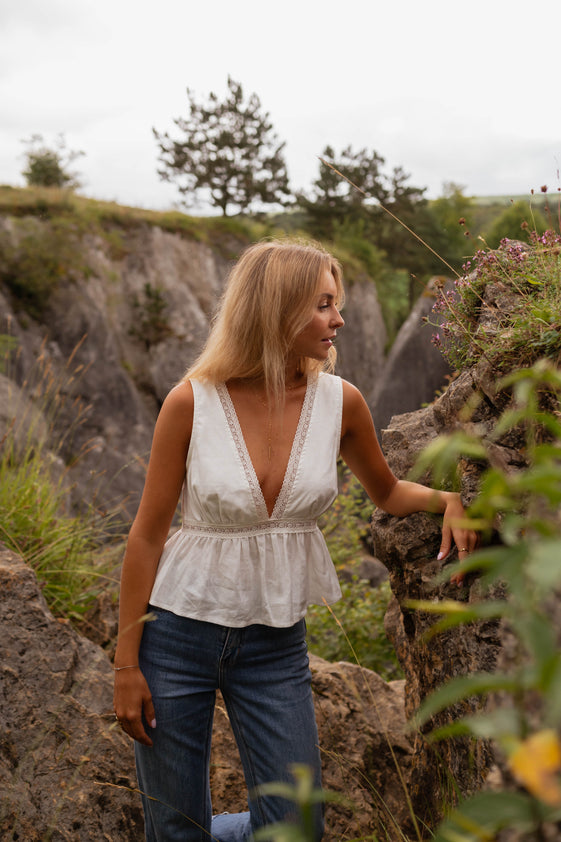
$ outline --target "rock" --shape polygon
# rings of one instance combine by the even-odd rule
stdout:
[[[377,294],[375,283],[369,278],[364,278],[347,285],[344,313],[345,325],[338,333],[336,342],[337,352],[337,373],[357,386],[364,396],[372,412],[375,405],[375,397],[376,385],[382,375],[385,364],[385,347],[387,334]]]
[[[112,709],[112,671],[107,656],[100,647],[79,635],[68,622],[53,617],[47,608],[32,570],[10,551],[0,549],[0,591],[2,602],[0,631],[0,838],[42,842],[52,831],[52,842],[67,840],[122,842],[142,839],[143,827],[140,798],[136,789],[132,742],[115,727]],[[385,683],[377,674],[348,663],[331,664],[311,655],[315,701],[322,754],[324,787],[344,795],[346,803],[328,805],[326,842],[336,842],[387,830],[389,839],[398,838],[395,821],[403,828],[409,826],[401,777],[408,779],[412,747],[405,729],[403,682]],[[247,796],[241,765],[223,702],[219,694],[215,713],[211,773],[214,810],[234,811],[247,809]]]
[[[366,556],[361,559],[356,568],[344,568],[338,572],[341,579],[350,583],[357,578],[361,581],[367,582],[369,586],[375,588],[388,579],[388,572],[385,566],[378,559]]]
[[[112,671],[107,657],[99,647],[78,635],[68,622],[55,619],[48,610],[38,587],[35,575],[17,556],[5,549],[0,549],[0,590],[2,605],[0,616],[0,838],[27,842],[91,840],[97,842],[137,842],[143,836],[143,822],[139,797],[134,791],[136,784],[130,742],[114,725],[112,709]]]
[[[401,840],[400,831],[411,827],[403,786],[410,773],[411,742],[405,728],[403,693],[404,681],[386,683],[376,673],[345,662],[331,664],[316,656],[310,656],[320,745],[322,753],[323,787],[344,796],[346,803],[326,805],[326,842],[338,842],[345,839],[370,838],[373,833],[383,834],[380,838]],[[223,702],[219,699],[217,704],[213,739],[212,772],[213,810],[233,812],[247,809],[246,792],[241,766]]]
[[[459,599],[468,603],[482,599],[478,579],[467,576],[462,587],[436,581],[445,564],[456,559],[455,553],[442,561],[437,560],[441,538],[441,518],[421,513],[397,519],[378,510],[373,515],[372,531],[376,555],[388,569],[394,598],[385,617],[386,632],[394,644],[406,678],[405,709],[409,718],[425,698],[448,678],[479,671],[495,671],[503,656],[506,633],[497,620],[473,623],[427,638],[427,633],[436,620],[434,615],[410,609],[406,604],[413,600]],[[438,435],[458,429],[477,432],[485,442],[489,439],[505,396],[487,397],[491,392],[491,372],[486,364],[482,363],[453,380],[446,392],[430,406],[416,412],[395,416],[383,434],[382,445],[388,462],[398,477],[405,477],[423,448]],[[443,787],[448,776],[454,781],[455,793],[448,792],[452,802],[458,794],[465,796],[482,787],[495,761],[487,742],[464,739],[447,740],[431,745],[423,736],[434,728],[481,709],[481,702],[472,699],[450,707],[436,716],[416,735],[412,760],[414,772],[410,780],[410,792],[416,815],[433,828],[443,812]],[[496,463],[510,471],[521,464],[520,441],[513,433],[492,442],[491,454]],[[468,504],[476,494],[482,466],[460,459],[459,468],[463,501]],[[473,406],[469,417],[462,412],[467,401]],[[484,384],[483,398],[477,399],[480,381]],[[492,596],[502,598],[498,587]]]
[[[419,409],[423,404],[433,400],[437,392],[445,386],[447,377],[452,373],[450,367],[440,352],[432,343],[432,329],[422,320],[429,315],[436,300],[438,289],[444,282],[440,279],[432,279],[416,303],[407,319],[402,326],[390,351],[381,377],[378,381],[373,398],[373,413],[376,429],[380,432],[386,427],[392,416]]]

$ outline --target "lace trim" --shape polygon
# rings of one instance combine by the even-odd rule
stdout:
[[[211,535],[215,537],[228,537],[235,536],[244,537],[275,532],[295,533],[306,532],[315,532],[317,528],[317,520],[303,520],[297,521],[273,519],[269,519],[258,523],[248,525],[232,526],[208,524],[196,522],[186,522],[179,531],[194,534]]]
[[[273,509],[272,518],[280,518],[284,514],[296,477],[300,460],[311,419],[314,400],[317,388],[318,378],[314,376],[313,380],[309,380],[299,420],[282,486]]]
[[[229,392],[224,383],[217,384],[216,388],[244,470],[259,518],[264,520],[278,521],[282,516],[285,510],[296,478],[301,454],[303,450],[312,415],[313,405],[318,383],[318,377],[308,379],[307,387],[283,482],[270,518],[262,491],[245,442],[237,414]]]
[[[225,383],[218,383],[216,389],[219,397],[240,459],[245,473],[254,502],[257,513],[260,519],[268,519],[268,513],[263,495],[244,440],[241,428],[232,400]]]

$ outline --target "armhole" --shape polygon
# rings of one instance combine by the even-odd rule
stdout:
[[[193,410],[192,427],[190,439],[186,457],[186,468],[188,467],[193,449],[193,442],[198,424],[199,406],[199,397],[197,393],[199,384],[194,380],[188,380],[187,382],[191,385],[193,396]]]
[[[342,426],[343,404],[343,382],[340,376],[335,376],[337,383],[337,402],[338,406],[337,417],[337,428],[336,432],[337,450],[337,454],[339,457],[341,446]]]

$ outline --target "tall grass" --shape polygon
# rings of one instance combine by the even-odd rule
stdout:
[[[73,393],[73,388],[82,371],[71,359],[59,372],[43,346],[33,369],[20,388],[14,385],[4,412],[9,420],[0,440],[0,541],[23,558],[35,571],[47,602],[55,615],[77,619],[82,616],[105,585],[114,563],[111,546],[106,540],[107,516],[97,512],[93,501],[75,509],[72,503],[72,484],[70,467],[65,461],[71,453],[73,463],[84,455],[88,445],[74,453],[72,442],[87,413],[87,408]],[[9,357],[3,361],[7,369],[12,363]]]

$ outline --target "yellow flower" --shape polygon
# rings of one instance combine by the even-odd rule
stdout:
[[[556,732],[552,730],[543,730],[532,735],[523,741],[518,742],[516,747],[509,756],[509,766],[516,779],[532,794],[548,805],[561,806],[561,785],[556,775],[561,769],[561,746]]]

